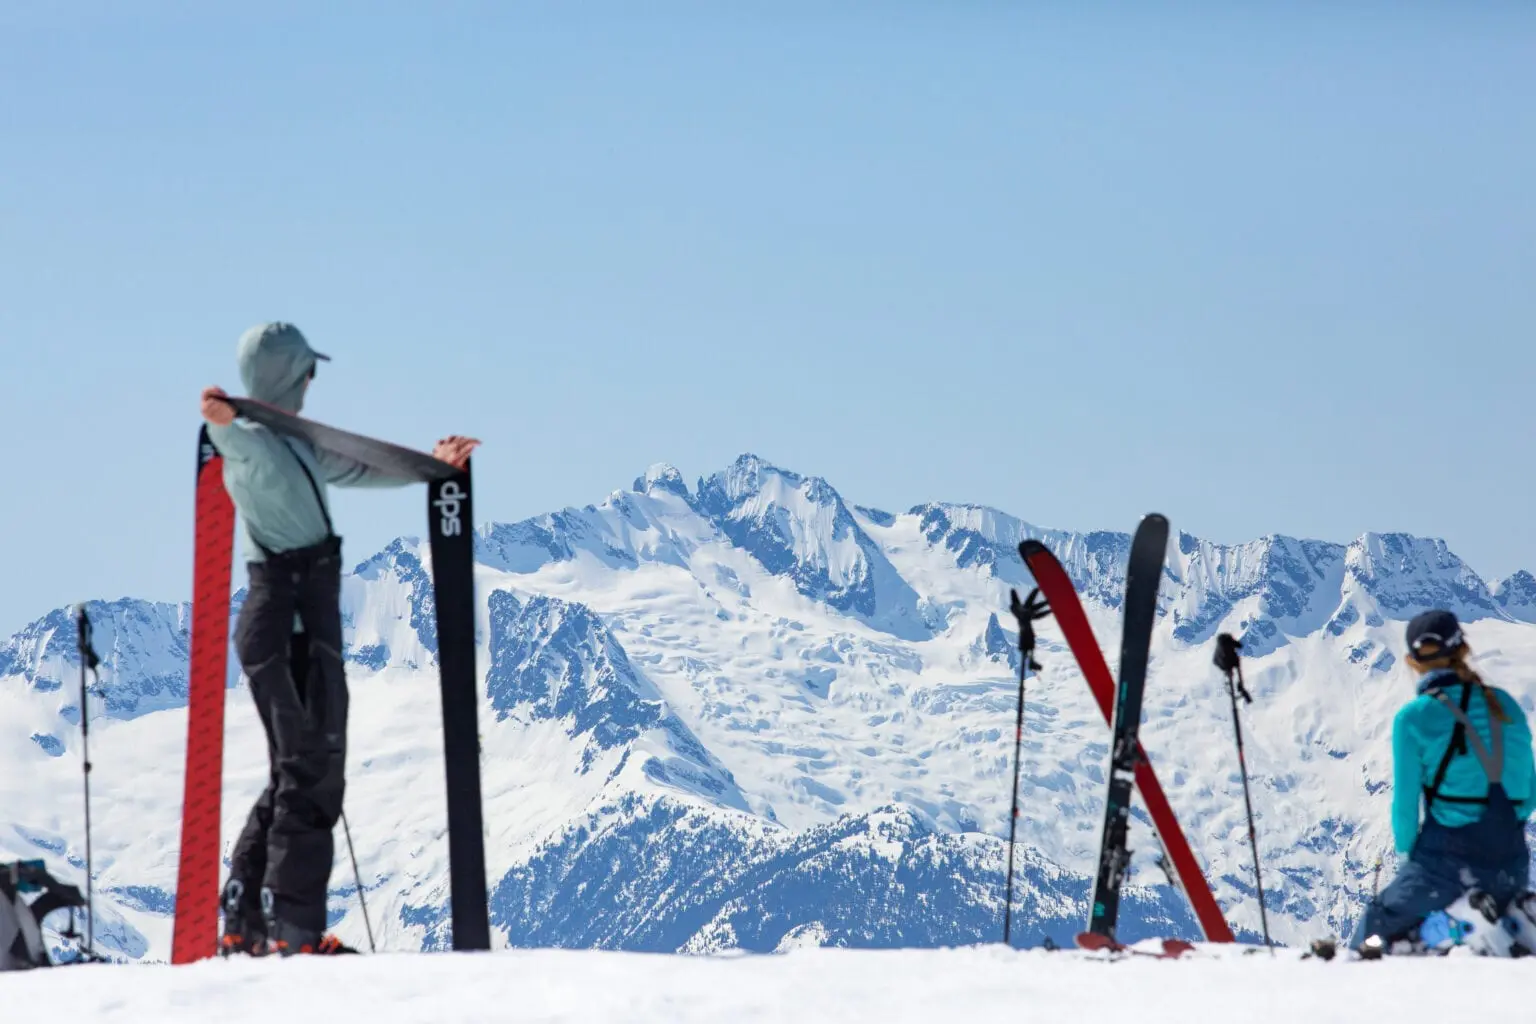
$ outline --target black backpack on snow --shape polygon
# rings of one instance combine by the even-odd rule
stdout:
[[[48,873],[42,861],[32,860],[0,864],[0,972],[52,966],[41,932],[41,921],[53,910],[86,906],[78,887],[59,882]],[[38,894],[29,900],[28,894]]]

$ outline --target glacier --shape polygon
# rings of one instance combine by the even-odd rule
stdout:
[[[1007,590],[1031,585],[1015,547],[1026,536],[1043,540],[1071,574],[1113,668],[1130,534],[1043,529],[995,508],[930,502],[897,514],[849,502],[829,482],[747,455],[690,486],[674,466],[658,464],[600,502],[515,523],[483,523],[475,533],[483,778],[494,941],[499,946],[703,952],[833,946],[946,946],[1000,940],[1018,663]],[[1252,939],[1259,924],[1228,705],[1210,656],[1218,631],[1243,637],[1253,703],[1244,716],[1271,930],[1288,943],[1349,929],[1381,863],[1390,875],[1390,721],[1412,686],[1402,660],[1402,622],[1427,606],[1449,607],[1463,619],[1486,678],[1513,691],[1529,710],[1536,641],[1536,580],[1528,571],[1486,582],[1437,539],[1371,532],[1344,544],[1274,535],[1227,546],[1179,532],[1170,540],[1144,713],[1143,743],[1235,929]],[[351,708],[348,808],[370,911],[384,950],[440,949],[450,941],[436,634],[427,546],[405,535],[355,564],[342,583]],[[90,685],[98,946],[120,960],[165,960],[170,948],[186,723],[188,606],[124,598],[89,603],[103,669]],[[1015,923],[1018,944],[1068,943],[1084,918],[1101,819],[1108,731],[1052,621],[1040,623],[1042,673],[1027,682]],[[83,879],[78,665],[69,610],[53,609],[0,645],[0,859],[41,855],[68,881]],[[1197,935],[1193,914],[1159,869],[1148,821],[1138,808],[1122,936]],[[234,661],[228,681],[223,833],[227,849],[265,777],[264,744]],[[343,846],[332,877],[331,924],[349,942],[364,943],[357,887]]]

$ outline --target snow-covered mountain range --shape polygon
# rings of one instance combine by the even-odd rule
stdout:
[[[1015,550],[1023,537],[1041,537],[1074,577],[1112,667],[1116,661],[1128,534],[1043,530],[993,508],[929,503],[898,515],[849,503],[828,483],[747,456],[690,487],[674,467],[657,466],[603,502],[477,532],[483,766],[493,923],[499,944],[661,950],[775,949],[808,944],[943,945],[1000,939],[1017,664],[1007,591],[1031,582]],[[1142,738],[1231,921],[1246,935],[1259,927],[1227,698],[1209,658],[1219,630],[1243,636],[1254,704],[1244,712],[1272,930],[1290,942],[1349,927],[1383,853],[1389,871],[1390,719],[1412,684],[1400,664],[1403,621],[1426,606],[1450,607],[1465,621],[1485,675],[1526,701],[1536,674],[1536,577],[1484,581],[1437,540],[1369,533],[1345,545],[1275,536],[1227,547],[1179,533],[1170,542]],[[426,545],[404,537],[358,563],[343,583],[352,704],[348,809],[372,917],[384,948],[436,947],[447,941],[447,858],[434,625]],[[188,607],[126,599],[90,605],[104,668],[90,691],[99,944],[123,958],[167,957],[175,880],[186,720]],[[1083,921],[1101,818],[1108,731],[1053,623],[1041,623],[1043,674],[1028,681],[1015,936],[1020,944],[1068,940]],[[40,856],[77,881],[83,870],[78,676],[73,621],[59,608],[0,644],[0,858]],[[264,750],[248,694],[232,666],[228,699],[224,831],[226,849],[264,778]],[[1144,823],[1132,828],[1137,865],[1122,914],[1122,935],[1197,934],[1192,914],[1152,863],[1156,850]],[[332,918],[343,937],[363,942],[357,894],[343,846],[333,875]]]

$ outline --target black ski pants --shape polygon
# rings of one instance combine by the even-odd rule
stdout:
[[[319,933],[325,929],[328,882],[334,856],[333,831],[343,807],[348,692],[343,670],[340,601],[340,542],[335,538],[314,547],[276,554],[249,564],[250,585],[236,625],[235,645],[269,744],[270,781],[253,808],[231,856],[231,876],[244,884],[249,920],[262,921],[261,891],[270,892],[272,916],[297,929]]]

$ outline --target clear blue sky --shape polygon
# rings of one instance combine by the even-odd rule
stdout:
[[[1485,576],[1536,565],[1531,471],[1536,369],[1536,6],[1528,3],[1034,4],[974,3],[402,4],[7,3],[0,7],[0,503],[0,635],[57,605],[95,596],[188,597],[196,393],[209,382],[239,390],[233,345],[251,323],[288,318],[329,354],[306,411],[324,421],[421,446],[452,430],[478,434],[478,517],[509,520],[597,500],[662,459],[696,479],[746,450],[830,481],[852,500],[899,510],[929,499],[990,503],[1047,526],[1129,529],[1144,510],[1164,510],[1179,528],[1225,542],[1278,532],[1344,541],[1370,529],[1442,535]],[[422,494],[350,493],[336,502],[351,558],[423,526]]]

